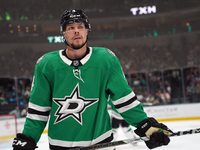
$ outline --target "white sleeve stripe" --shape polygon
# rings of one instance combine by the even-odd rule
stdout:
[[[126,96],[119,99],[115,101],[112,101],[113,104],[116,105],[124,103],[128,101],[135,96],[135,94],[132,90],[132,92]]]
[[[28,113],[27,116],[27,118],[29,118],[33,120],[46,121],[48,121],[49,116],[45,116],[32,114]]]
[[[135,107],[141,103],[137,100],[134,101],[134,102],[126,106],[122,107],[116,110],[120,113],[122,113],[134,107]]]
[[[38,105],[32,104],[34,103],[29,102],[29,108],[42,112],[45,112],[50,110],[52,108],[50,107],[43,107]]]

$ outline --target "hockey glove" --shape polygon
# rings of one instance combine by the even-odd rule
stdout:
[[[13,150],[35,150],[37,147],[35,142],[33,138],[29,137],[26,136],[26,135],[19,133],[18,133],[16,138],[14,138],[12,146],[13,146]]]
[[[167,126],[161,123],[159,123],[153,118],[149,118],[145,120],[138,124],[136,131],[135,129],[135,133],[141,137],[148,136],[151,138],[147,141],[145,141],[146,144],[149,149],[151,149],[164,145],[168,145],[168,144],[170,141],[169,137],[167,136],[173,133]]]

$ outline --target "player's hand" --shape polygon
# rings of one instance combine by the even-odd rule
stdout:
[[[13,146],[13,150],[35,150],[37,147],[35,142],[33,138],[29,137],[26,136],[26,135],[19,133],[18,133],[16,138],[14,138],[12,145]]]
[[[151,138],[147,141],[145,141],[146,144],[149,149],[151,149],[164,145],[168,145],[170,141],[170,140],[168,136],[169,135],[174,133],[165,125],[161,123],[159,123],[153,118],[149,118],[145,120],[138,124],[136,131],[135,129],[135,133],[141,137],[148,136]]]

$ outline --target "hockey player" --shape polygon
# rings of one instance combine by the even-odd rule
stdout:
[[[92,30],[88,18],[82,10],[76,10],[65,11],[62,16],[60,24],[65,43],[68,48],[50,52],[39,58],[36,64],[32,86],[27,117],[22,133],[18,133],[16,137],[13,141],[13,146],[14,150],[34,150],[48,121],[48,134],[49,146],[51,150],[64,150],[112,141],[113,137],[110,119],[107,109],[107,103],[108,95],[110,95],[114,106],[123,118],[131,125],[138,128],[134,131],[140,136],[150,136],[150,140],[145,143],[149,148],[153,148],[168,144],[170,140],[164,133],[172,132],[164,125],[158,122],[153,118],[148,118],[146,114],[143,110],[142,104],[138,101],[136,96],[129,86],[123,74],[119,60],[112,51],[106,48],[96,47],[87,47],[87,41],[88,33]],[[160,130],[165,131],[160,133]]]

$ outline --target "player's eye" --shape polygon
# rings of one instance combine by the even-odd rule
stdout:
[[[68,27],[68,30],[73,30],[75,28],[71,26],[72,27]]]
[[[78,26],[78,29],[81,29],[85,28],[81,25],[82,26]]]

